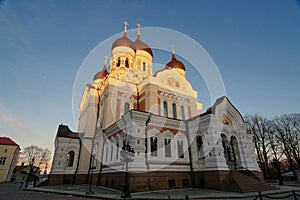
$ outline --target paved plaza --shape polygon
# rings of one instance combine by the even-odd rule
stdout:
[[[0,200],[15,199],[30,199],[34,200],[41,199],[45,200],[50,199],[60,200],[61,199],[70,199],[74,200],[85,199],[85,200],[92,199],[121,199],[121,191],[108,188],[98,187],[93,187],[91,188],[94,193],[93,195],[85,195],[89,190],[89,185],[72,185],[52,186],[34,187],[30,186],[26,189],[22,190],[18,190],[19,183],[2,183],[0,186]],[[239,193],[219,191],[203,189],[179,189],[175,190],[155,191],[148,192],[132,193],[130,199],[188,199],[241,199],[250,200],[255,199],[258,195],[258,193]],[[292,194],[292,191],[296,191],[296,194],[300,195],[300,187],[297,185],[291,185],[289,186],[282,186],[275,190],[262,192],[262,195],[266,195],[272,198],[262,198],[265,199],[273,199],[272,197],[278,198],[279,197],[284,197]],[[294,199],[292,196],[285,198],[279,198],[282,199],[290,200]]]

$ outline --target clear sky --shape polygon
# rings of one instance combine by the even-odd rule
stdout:
[[[206,49],[217,65],[223,78],[227,95],[232,102],[240,111],[242,115],[249,113],[258,113],[267,117],[271,117],[282,114],[299,112],[300,100],[299,88],[300,84],[300,2],[291,0],[281,1],[272,0],[234,1],[203,0],[197,1],[79,1],[22,1],[16,0],[0,1],[0,135],[12,137],[23,148],[32,144],[53,149],[54,139],[59,123],[69,124],[74,132],[77,128],[73,120],[72,109],[72,91],[77,71],[84,59],[94,47],[107,38],[122,31],[123,27],[122,22],[127,21],[131,24],[139,23],[146,27],[158,27],[169,28],[184,33],[198,42]],[[199,101],[207,102],[205,96],[199,96]],[[211,105],[204,105],[204,110]],[[129,25],[129,29],[137,28]],[[99,63],[99,71],[103,64]],[[166,56],[165,63],[170,59]],[[193,79],[192,75],[187,76]]]

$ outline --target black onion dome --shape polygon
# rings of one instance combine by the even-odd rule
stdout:
[[[134,43],[136,51],[137,50],[142,50],[147,52],[153,57],[152,49],[145,43],[140,40],[139,37],[138,37]]]
[[[105,66],[104,69],[102,71],[98,72],[94,75],[94,80],[105,78],[109,73],[106,68]]]
[[[133,42],[124,35],[124,36],[114,41],[114,43],[112,45],[111,51],[112,50],[116,47],[121,46],[126,46],[134,50],[135,50],[135,46]]]
[[[168,62],[165,68],[165,69],[176,68],[181,69],[185,71],[185,67],[183,63],[181,61],[177,60],[174,53],[172,53],[172,57],[171,61]]]

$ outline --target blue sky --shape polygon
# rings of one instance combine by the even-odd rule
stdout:
[[[223,78],[226,89],[226,94],[243,115],[247,113],[257,113],[269,117],[289,113],[299,112],[300,98],[299,88],[300,54],[300,2],[291,0],[283,1],[214,1],[206,0],[185,2],[181,1],[48,1],[11,1],[0,1],[0,131],[0,135],[9,136],[24,147],[34,144],[52,149],[57,128],[60,123],[68,124],[76,132],[76,126],[73,120],[72,109],[72,91],[77,71],[84,59],[94,47],[107,38],[122,31],[122,22],[127,21],[131,24],[139,23],[146,27],[160,27],[172,29],[186,34],[201,44],[211,56],[218,67]],[[199,85],[200,91],[199,101],[203,101],[205,110],[208,106],[205,85]],[[168,63],[169,57],[164,56],[162,62]],[[103,64],[99,62],[99,71]],[[129,29],[137,27],[129,25]],[[188,74],[191,79],[196,78]]]

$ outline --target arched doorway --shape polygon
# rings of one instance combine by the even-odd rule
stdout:
[[[233,164],[235,164],[235,168],[241,167],[241,162],[240,153],[238,145],[238,141],[236,137],[235,136],[231,136],[231,147],[233,154],[235,163]]]
[[[236,164],[235,162],[234,155],[231,143],[228,140],[227,136],[225,134],[221,134],[222,141],[222,145],[224,150],[224,154],[226,161],[226,163],[230,169],[230,170],[234,170],[235,168],[235,164]]]

